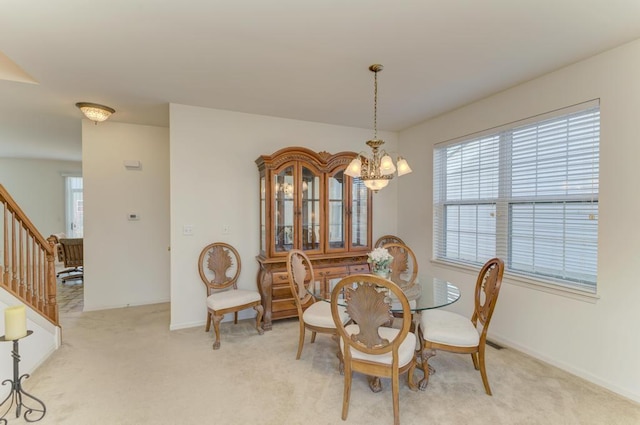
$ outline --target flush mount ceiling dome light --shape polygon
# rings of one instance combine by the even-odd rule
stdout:
[[[107,106],[102,105],[93,103],[83,102],[79,102],[75,104],[84,114],[86,117],[97,124],[98,122],[102,122],[108,119],[115,111],[114,109]]]
[[[360,178],[368,189],[377,192],[388,185],[389,181],[393,178],[396,168],[390,155],[384,150],[379,148],[386,142],[377,138],[377,73],[383,70],[383,65],[377,64],[373,64],[368,69],[374,73],[374,138],[365,143],[373,150],[370,156],[364,153],[359,153],[357,157],[353,159],[344,173],[355,178]],[[407,162],[403,157],[397,157],[397,173],[399,177],[412,171]]]

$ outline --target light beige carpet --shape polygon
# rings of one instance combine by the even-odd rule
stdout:
[[[340,418],[344,378],[338,373],[334,342],[327,335],[318,335],[315,345],[310,343],[308,334],[301,360],[295,361],[298,335],[297,321],[274,321],[273,330],[259,336],[248,320],[236,325],[224,322],[221,350],[211,350],[213,338],[202,327],[169,332],[169,304],[64,315],[63,320],[63,346],[23,384],[25,390],[46,402],[48,412],[38,424],[167,424],[178,425],[201,424],[309,424],[393,424],[390,382],[383,379],[384,391],[375,394],[370,391],[364,376],[354,375],[349,415],[345,423]],[[509,349],[489,349],[488,353],[488,373],[494,396],[485,395],[479,373],[473,369],[470,356],[440,353],[431,361],[437,370],[426,391],[411,392],[403,376],[400,395],[401,424],[485,424],[501,425],[640,424],[640,406],[583,380]],[[9,423],[25,423],[14,418]]]

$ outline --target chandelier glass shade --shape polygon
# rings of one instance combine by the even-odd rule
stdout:
[[[374,72],[375,76],[374,81],[374,138],[365,143],[371,148],[371,155],[361,152],[350,163],[345,171],[345,174],[355,178],[360,178],[368,189],[377,192],[388,185],[389,181],[393,178],[395,173],[400,176],[410,173],[412,171],[407,162],[404,158],[398,156],[396,164],[388,153],[380,147],[386,142],[377,138],[377,73],[383,69],[383,65],[375,64],[369,67],[370,71]]]
[[[115,111],[114,109],[107,106],[97,104],[93,103],[83,102],[79,102],[75,104],[83,113],[89,120],[93,121],[97,124],[98,122],[102,122],[108,119]]]

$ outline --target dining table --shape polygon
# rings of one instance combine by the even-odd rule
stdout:
[[[412,315],[412,331],[420,333],[417,328],[420,312],[427,310],[445,307],[454,303],[460,298],[460,290],[454,283],[427,273],[419,273],[412,281],[410,276],[400,275],[391,275],[387,278],[400,286],[407,297]],[[322,285],[318,283],[310,288],[311,295],[317,300],[331,303],[331,292],[340,279],[333,279]],[[401,303],[390,298],[390,310],[393,315],[398,315],[402,313]],[[379,392],[382,388],[379,378],[370,376],[369,385],[372,391]],[[339,296],[338,305],[346,306],[346,300]],[[421,342],[420,347],[416,352],[417,360],[421,361]],[[423,378],[418,388],[423,389],[427,386],[422,385]]]

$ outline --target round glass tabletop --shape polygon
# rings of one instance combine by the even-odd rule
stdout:
[[[460,292],[459,288],[450,282],[436,277],[425,274],[418,274],[418,276],[413,284],[406,284],[408,283],[400,278],[397,283],[403,290],[408,299],[412,312],[443,307],[451,304],[457,301],[460,297]],[[336,279],[329,282],[329,287],[322,287],[318,285],[314,287],[311,293],[316,299],[329,302],[333,288],[338,283],[340,279]],[[400,304],[392,299],[391,308],[392,311],[401,311]],[[342,305],[341,301],[338,302]]]

